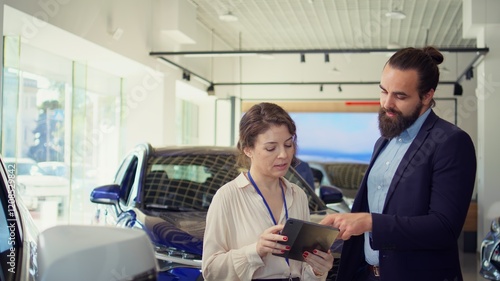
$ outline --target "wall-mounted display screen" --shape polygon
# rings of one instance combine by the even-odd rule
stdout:
[[[297,156],[301,159],[307,161],[340,161],[369,162],[375,142],[380,136],[378,125],[378,113],[374,112],[363,113],[331,112],[292,112],[290,115],[297,125],[298,147]]]

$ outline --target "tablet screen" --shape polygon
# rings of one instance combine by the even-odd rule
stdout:
[[[297,260],[302,261],[304,260],[302,255],[305,251],[312,252],[316,249],[326,252],[330,249],[339,232],[338,229],[328,226],[301,220],[290,218],[286,222],[281,234],[287,236],[289,240],[277,242],[282,244],[291,246],[291,249],[282,254],[273,254],[275,255]]]

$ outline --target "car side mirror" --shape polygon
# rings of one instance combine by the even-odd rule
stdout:
[[[120,191],[120,186],[117,184],[108,184],[110,185],[106,185],[98,187],[92,190],[90,197],[90,201],[94,203],[103,204],[113,205],[117,205],[119,201]]]
[[[157,265],[153,247],[146,233],[142,230],[100,226],[66,225],[60,225],[45,230],[38,237],[37,261],[39,270],[38,275],[41,281],[52,281],[73,280],[77,281],[98,280],[157,280]]]
[[[326,205],[327,204],[339,203],[343,201],[343,194],[341,190],[333,186],[328,186],[324,185],[320,187],[320,197]]]

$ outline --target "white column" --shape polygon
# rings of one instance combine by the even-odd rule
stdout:
[[[497,167],[500,163],[500,149],[498,145],[500,141],[500,130],[498,126],[498,120],[500,120],[500,35],[498,31],[500,27],[500,18],[497,14],[500,8],[500,0],[463,0],[463,36],[467,38],[473,38],[477,40],[477,47],[488,47],[489,51],[482,62],[474,69],[477,80],[476,96],[477,100],[477,139],[476,146],[478,163],[477,180],[478,220],[477,244],[479,251],[481,242],[488,231],[492,219],[500,215],[500,174]]]
[[[498,123],[500,119],[500,35],[500,24],[485,24],[481,33],[478,37],[478,47],[489,47],[489,51],[482,62],[477,68],[477,75],[478,83],[476,91],[478,103],[478,171],[477,175],[478,207],[478,247],[488,230],[492,219],[500,215],[500,174],[497,169],[500,165],[500,131]]]

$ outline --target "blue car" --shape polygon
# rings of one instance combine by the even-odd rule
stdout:
[[[202,280],[201,263],[206,214],[212,199],[218,188],[236,177],[243,170],[236,165],[237,152],[236,148],[216,147],[175,147],[153,148],[148,142],[137,146],[122,162],[116,174],[114,183],[96,188],[91,192],[91,201],[98,204],[95,221],[105,225],[110,224],[122,227],[143,229],[148,235],[154,245],[159,267],[159,280]],[[334,188],[322,187],[320,192],[321,200],[315,193],[312,187],[308,186],[292,167],[286,176],[288,180],[301,186],[309,197],[309,205],[312,221],[320,221],[326,214],[335,212],[326,206],[324,202],[333,203],[342,202],[342,193]],[[342,243],[334,243],[333,249],[338,263]],[[336,267],[331,272],[331,280],[335,279]]]

